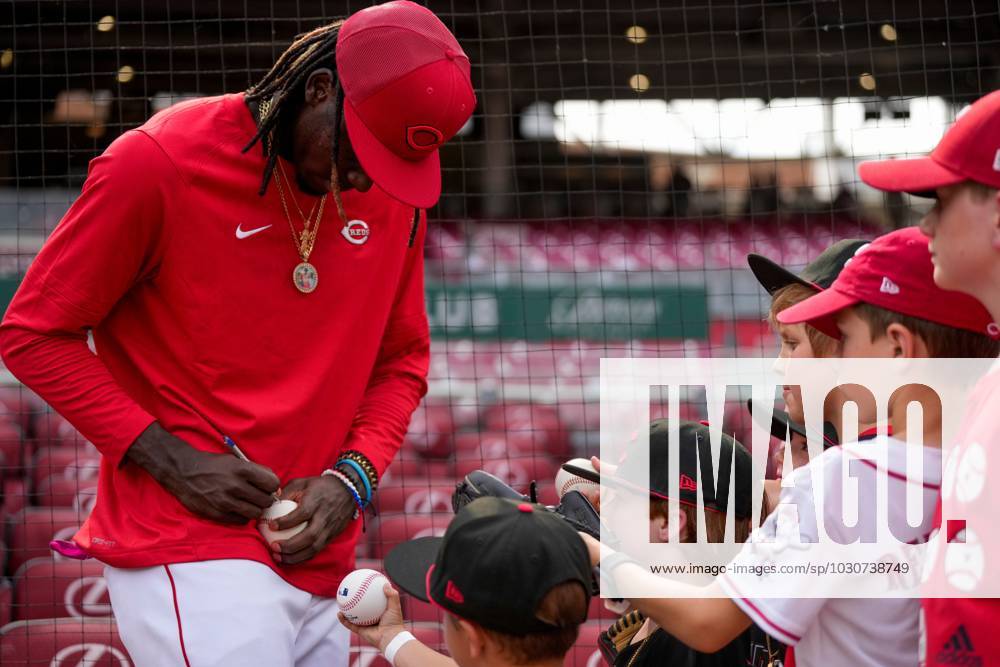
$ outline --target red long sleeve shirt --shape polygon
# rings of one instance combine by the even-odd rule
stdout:
[[[271,468],[283,482],[321,474],[345,448],[360,450],[383,472],[398,450],[412,412],[426,391],[429,339],[423,287],[423,228],[409,248],[414,211],[377,190],[342,193],[348,219],[365,221],[370,232],[365,243],[351,243],[331,199],[327,204],[311,260],[319,274],[318,288],[311,294],[298,293],[291,278],[299,257],[274,184],[262,198],[257,193],[264,163],[260,150],[240,153],[256,129],[241,93],[183,103],[158,114],[139,129],[125,133],[93,162],[81,194],[34,260],[0,327],[0,350],[9,369],[75,425],[103,453],[97,504],[76,539],[97,558],[118,568],[226,558],[247,558],[267,564],[293,585],[316,594],[332,596],[342,576],[352,569],[360,521],[354,522],[321,553],[303,565],[277,566],[253,523],[232,528],[195,516],[142,469],[122,459],[135,438],[155,420],[196,449],[221,453],[223,434],[232,437],[252,461]],[[293,189],[304,212],[316,201]],[[97,355],[87,348],[87,329],[92,329]]]

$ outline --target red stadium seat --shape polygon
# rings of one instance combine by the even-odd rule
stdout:
[[[447,457],[452,451],[452,435],[454,431],[454,425],[449,405],[429,405],[423,404],[413,414],[403,445],[404,450],[412,450],[429,457]]]
[[[546,439],[543,435],[527,432],[510,432],[484,431],[482,432],[469,432],[457,434],[454,439],[456,459],[467,458],[496,459],[518,454],[546,453]]]
[[[568,401],[559,403],[558,407],[561,421],[569,430],[598,430],[600,425],[600,403],[595,401],[587,402]]]
[[[70,507],[86,513],[90,512],[96,499],[97,487],[97,479],[86,481],[68,479],[61,474],[48,477],[42,481],[34,495],[37,504],[43,507]]]
[[[9,580],[0,578],[0,627],[4,626],[12,620],[13,591],[13,587]]]
[[[421,478],[435,477],[440,478],[452,478],[454,474],[454,464],[450,461],[444,461],[417,459],[397,458],[389,467],[380,481],[380,485],[388,483],[394,483]]]
[[[13,418],[25,434],[30,433],[35,420],[45,409],[44,403],[35,393],[23,386],[14,387],[0,387],[0,403]]]
[[[379,513],[397,513],[401,512],[409,514],[436,513],[448,513],[452,511],[451,498],[456,485],[451,482],[441,483],[437,480],[426,480],[415,479],[403,485],[391,485],[380,487],[376,495],[376,500]]]
[[[14,614],[18,620],[69,617],[79,618],[88,617],[109,617],[112,613],[104,574],[104,564],[97,561],[56,560],[52,558],[36,558],[23,564],[14,577]]]
[[[2,486],[2,497],[3,503],[0,512],[3,516],[10,516],[22,510],[27,504],[27,485],[25,479],[15,478],[3,479]]]
[[[0,629],[0,664],[22,667],[71,667],[79,665],[90,667],[131,667],[132,663],[111,619],[83,618],[57,618],[13,622]]]
[[[14,416],[0,411],[0,464],[7,476],[20,476],[24,471],[30,459],[31,444],[24,436],[24,431]]]
[[[34,558],[45,557],[53,555],[48,545],[52,539],[71,539],[78,529],[84,518],[79,512],[70,508],[38,507],[29,507],[10,517],[10,532],[8,572],[14,572],[25,562]]]
[[[375,648],[369,645],[352,633],[351,638],[349,667],[391,667]],[[442,626],[438,623],[425,623],[415,622],[409,624],[409,629],[416,639],[438,651],[446,653],[446,649]]]
[[[75,446],[88,442],[66,419],[56,412],[49,411],[41,414],[35,422],[35,438],[38,448],[65,446]]]
[[[604,627],[599,623],[587,622],[581,626],[579,636],[577,641],[567,655],[564,663],[565,667],[601,667],[605,663],[598,647],[598,638]]]
[[[56,475],[62,476],[68,479],[74,479],[84,481],[98,479],[101,455],[93,445],[87,443],[78,447],[53,447],[42,449],[36,454],[32,473],[32,478],[35,485],[40,485],[45,478]]]
[[[371,555],[375,558],[384,558],[385,554],[398,544],[417,537],[436,536],[443,535],[452,518],[451,514],[437,513],[439,514],[387,515],[380,517],[377,525],[370,532],[372,536]]]
[[[535,443],[543,444],[547,451],[558,458],[568,454],[568,440],[557,410],[554,406],[535,404],[501,404],[489,407],[484,414],[484,425],[486,429],[510,434],[523,433],[535,434]]]

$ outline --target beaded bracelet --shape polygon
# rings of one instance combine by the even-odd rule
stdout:
[[[364,471],[364,475],[366,476],[373,493],[377,491],[379,476],[376,468],[364,454],[355,450],[345,450],[339,457],[337,463],[350,460],[354,462]]]
[[[342,459],[337,462],[336,467],[343,465],[346,466],[356,472],[361,482],[365,489],[366,493],[364,500],[366,506],[371,502],[373,495],[373,490],[365,472],[357,462],[351,459]]]
[[[359,515],[363,516],[364,505],[358,492],[352,481],[343,473],[334,469],[328,469],[323,471],[322,476],[332,476],[341,481],[346,487],[352,495],[357,507],[354,512],[353,519],[357,519]]]

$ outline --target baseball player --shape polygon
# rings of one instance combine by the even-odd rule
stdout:
[[[1000,578],[996,559],[984,556],[997,554],[996,508],[1000,505],[1000,493],[986,481],[1000,474],[995,444],[1000,437],[996,415],[1000,406],[1000,369],[995,369],[982,379],[971,395],[954,452],[945,469],[958,471],[956,476],[946,476],[940,495],[954,508],[951,515],[962,517],[966,527],[950,528],[933,540],[929,588],[937,595],[922,600],[926,633],[924,659],[927,665],[995,665],[1000,658],[1000,642],[996,630],[1000,621],[1000,600],[993,598],[965,598],[980,582]],[[882,190],[936,198],[936,204],[920,225],[930,239],[935,281],[940,287],[970,294],[986,306],[995,321],[1000,321],[1000,120],[1000,92],[993,92],[973,104],[952,126],[929,156],[913,159],[863,163],[858,171],[865,183]],[[955,585],[945,570],[949,550],[976,549],[982,567],[972,587]],[[933,524],[937,530],[943,525],[940,505]]]
[[[300,36],[250,91],[177,104],[119,138],[92,163],[83,191],[35,259],[0,326],[0,350],[9,369],[75,425],[102,453],[97,505],[75,538],[81,548],[104,563],[118,630],[137,665],[346,665],[348,636],[336,620],[336,586],[352,566],[364,514],[425,390],[430,344],[423,289],[424,209],[434,204],[441,193],[438,148],[466,122],[475,105],[468,58],[447,28],[427,8],[399,0],[370,8]],[[267,543],[255,524],[278,494],[299,507],[269,526],[277,531],[305,525],[299,534]],[[91,331],[97,355],[87,347]]]
[[[561,667],[588,613],[592,576],[586,547],[568,523],[561,517],[539,505],[486,496],[470,503],[458,511],[443,537],[418,538],[397,546],[385,559],[385,572],[402,591],[445,610],[444,635],[451,659],[429,648],[405,630],[397,590],[385,585],[388,607],[377,626],[362,627],[352,624],[341,615],[341,623],[376,648],[396,667],[469,667],[487,665],[494,667]]]
[[[659,597],[629,600],[632,605],[675,636],[698,650],[713,651],[729,642],[753,622],[782,642],[794,647],[795,665],[912,666],[918,662],[918,602],[910,598],[856,599],[827,596],[841,585],[838,574],[809,580],[819,595],[783,599],[759,597],[749,593],[753,584],[767,583],[791,557],[802,532],[816,531],[815,507],[822,507],[826,530],[838,530],[843,477],[851,458],[869,458],[887,463],[876,467],[860,465],[853,470],[861,487],[874,488],[877,483],[888,489],[887,519],[900,541],[924,541],[929,535],[940,476],[940,435],[935,442],[933,425],[940,420],[940,405],[924,404],[922,519],[916,527],[907,523],[905,501],[907,480],[906,405],[919,398],[920,388],[912,386],[895,394],[888,409],[895,436],[880,435],[862,445],[849,443],[826,450],[819,458],[794,472],[780,499],[799,511],[798,531],[779,530],[780,508],[763,523],[764,543],[748,542],[732,564],[742,566],[739,573],[732,567],[712,584],[710,594],[691,599],[700,589],[661,579],[586,536],[592,557],[615,582],[640,576]],[[935,284],[926,238],[914,227],[881,236],[856,255],[828,289],[778,314],[778,321],[788,324],[807,322],[841,338],[841,351],[844,357],[933,357],[995,356],[1000,345],[990,334],[996,327],[981,304],[966,295],[940,289]],[[824,496],[819,505],[812,500],[811,472],[824,476]],[[883,290],[886,278],[900,290]],[[803,541],[816,541],[817,535],[808,533]],[[763,565],[777,566],[769,575]],[[846,534],[834,538],[846,544]]]

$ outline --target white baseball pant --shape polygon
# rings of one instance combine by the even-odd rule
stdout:
[[[338,606],[335,598],[316,596],[291,586],[265,565],[250,560],[227,559],[142,568],[117,568],[108,566],[105,571],[112,607],[121,637],[137,667],[220,667],[256,665],[310,667],[348,667],[349,633],[337,619]]]

